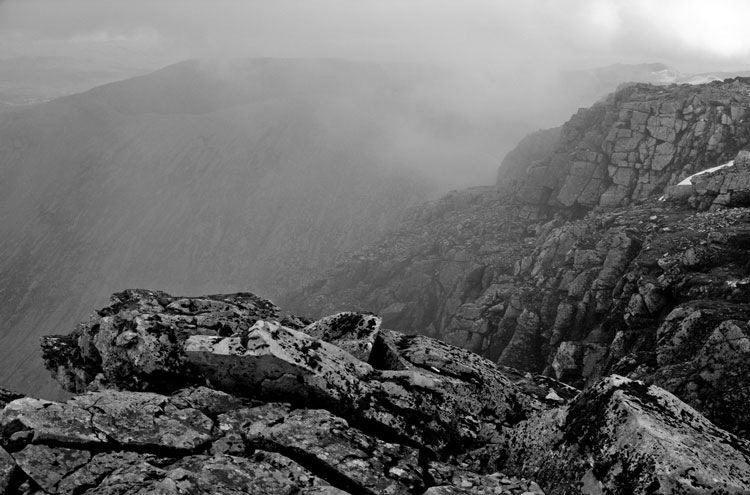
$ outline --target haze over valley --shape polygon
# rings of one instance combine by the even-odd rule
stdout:
[[[182,295],[249,290],[274,298],[315,279],[335,264],[397,226],[408,209],[454,189],[492,184],[504,155],[531,131],[563,124],[579,106],[587,106],[630,80],[663,83],[687,81],[699,73],[704,81],[743,71],[738,54],[716,57],[710,47],[685,41],[679,50],[614,50],[637,24],[649,18],[644,6],[626,12],[614,4],[589,10],[585,1],[564,8],[551,2],[509,3],[470,2],[464,10],[451,2],[416,2],[408,8],[389,2],[356,8],[334,1],[298,5],[282,1],[275,7],[226,2],[218,9],[197,1],[180,3],[181,21],[172,20],[176,2],[121,4],[71,0],[67,2],[1,2],[0,157],[0,354],[3,384],[42,395],[56,393],[40,364],[36,342],[41,334],[67,331],[115,292],[129,287],[157,288]],[[419,26],[411,20],[417,10],[424,14]]]

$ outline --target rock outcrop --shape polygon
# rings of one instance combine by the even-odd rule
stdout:
[[[743,403],[750,395],[750,383],[745,372],[749,270],[745,259],[750,225],[748,166],[750,79],[735,79],[697,86],[677,85],[659,87],[637,84],[623,89],[589,109],[583,109],[558,131],[552,130],[528,138],[507,158],[496,189],[480,188],[458,191],[414,211],[398,230],[329,272],[326,278],[290,294],[282,304],[305,314],[330,313],[349,308],[378,312],[387,328],[424,334],[476,352],[498,363],[584,387],[613,372],[665,388],[724,428],[747,437],[750,427]],[[692,176],[688,189],[673,195],[677,184]],[[694,174],[733,161],[733,165],[700,175]]]
[[[47,365],[63,386],[81,393],[62,403],[3,393],[5,406],[0,413],[0,491],[5,493],[114,494],[158,493],[379,494],[557,494],[580,493],[750,493],[750,443],[717,427],[666,391],[620,377],[609,378],[581,393],[555,380],[501,367],[468,351],[425,336],[407,335],[380,328],[380,320],[372,314],[343,313],[303,326],[314,336],[283,325],[280,321],[302,321],[294,316],[279,317],[278,307],[249,293],[177,299],[162,292],[133,290],[114,295],[111,303],[67,336],[46,337],[44,346]],[[125,380],[111,368],[122,365],[139,380]],[[167,387],[165,377],[171,376],[175,387]],[[352,354],[332,343],[341,342]]]
[[[575,116],[559,130],[545,131],[525,141],[504,163],[510,173],[497,186],[459,191],[412,211],[400,228],[339,266],[325,278],[288,296],[285,302],[296,313],[325,317],[315,321],[282,312],[273,303],[248,293],[182,298],[155,291],[126,290],[68,335],[47,337],[41,343],[47,367],[67,390],[80,394],[62,404],[0,392],[0,488],[21,493],[153,493],[219,492],[395,494],[520,493],[750,493],[750,266],[745,258],[750,242],[748,160],[744,148],[750,144],[750,80],[737,79],[700,86],[631,86]],[[691,176],[689,191],[669,188]],[[734,165],[694,175],[734,159]]]
[[[691,174],[729,160],[750,143],[750,78],[737,78],[697,86],[685,85],[657,86],[638,84],[623,88],[607,99],[587,109],[581,109],[562,128],[561,135],[553,151],[543,159],[527,162],[526,177],[519,183],[516,198],[528,205],[539,207],[549,206],[566,208],[575,211],[587,210],[597,206],[621,206],[650,197]],[[499,188],[504,187],[504,171],[501,166]],[[516,181],[516,174],[512,169],[507,180]]]
[[[565,406],[539,414],[514,430],[511,435],[506,468],[522,473],[531,473],[548,489],[547,494],[634,494],[717,493],[732,494],[749,493],[750,475],[750,442],[739,439],[716,427],[694,410],[663,390],[613,375],[591,387]]]

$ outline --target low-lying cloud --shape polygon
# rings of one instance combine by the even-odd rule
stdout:
[[[578,106],[589,105],[601,94],[566,93],[559,81],[560,70],[593,68],[616,63],[664,62],[684,72],[749,69],[750,33],[742,26],[750,11],[750,3],[739,0],[702,1],[698,0],[516,0],[362,0],[168,0],[7,0],[0,2],[0,59],[21,55],[57,55],[78,57],[148,71],[189,58],[244,57],[335,58],[441,66],[461,76],[450,84],[425,87],[422,97],[467,121],[493,130],[508,148],[529,131],[561,124]],[[500,155],[475,176],[482,183],[493,174]],[[421,141],[398,138],[410,146]]]
[[[539,65],[584,67],[617,62],[654,61],[682,64],[682,69],[732,67],[743,63],[750,51],[750,36],[742,25],[750,12],[750,4],[739,0],[705,2],[697,0],[628,1],[610,0],[526,0],[513,2],[492,0],[385,0],[358,2],[343,0],[276,0],[272,2],[256,0],[137,0],[122,2],[115,0],[6,0],[0,4],[0,32],[7,50],[19,51],[22,42],[32,45],[56,45],[58,50],[82,50],[82,44],[129,43],[134,50],[161,50],[164,58],[231,56],[336,57],[499,67],[528,73]]]

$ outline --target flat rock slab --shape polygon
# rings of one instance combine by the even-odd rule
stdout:
[[[192,336],[185,342],[185,353],[192,366],[208,379],[213,387],[243,396],[308,404],[316,400],[335,409],[347,409],[353,397],[361,395],[361,380],[373,371],[370,366],[335,346],[298,331],[286,328],[275,322],[259,321],[248,332],[246,336],[227,337]]]
[[[31,441],[35,443],[53,442],[69,445],[89,445],[107,443],[107,437],[105,433],[99,430],[92,424],[90,411],[63,403],[57,403],[35,398],[22,398],[9,403],[0,414],[0,422],[5,443],[14,443],[26,430],[31,436]]]
[[[338,489],[293,461],[277,453],[258,451],[247,458],[224,455],[193,455],[176,460],[156,457],[152,455],[127,452],[98,453],[92,457],[89,452],[57,447],[30,445],[15,455],[19,465],[46,493],[100,495],[127,494],[154,494],[175,495],[188,493],[255,494],[287,495],[293,493],[312,495],[348,495],[345,491]]]
[[[160,493],[177,495],[187,493],[218,493],[230,495],[258,494],[283,495],[294,493],[328,493],[332,495],[343,495],[347,493],[337,489],[294,462],[278,454],[267,452],[258,452],[249,459],[230,456],[193,456],[185,458],[170,466],[161,480],[152,484],[147,491],[137,493]]]
[[[44,445],[27,445],[24,449],[13,454],[16,463],[29,477],[48,493],[57,493],[59,483],[68,475],[87,463],[92,458],[89,451],[59,447],[52,447]]]
[[[368,379],[365,394],[358,403],[355,418],[368,423],[379,423],[396,435],[405,437],[440,456],[454,454],[501,441],[503,429],[524,419],[546,406],[532,395],[521,392],[494,363],[471,352],[428,337],[403,335],[393,331],[381,330],[375,341],[371,362],[379,371]]]
[[[190,408],[181,409],[171,403],[167,397],[152,393],[121,392],[105,390],[101,392],[82,395],[71,399],[68,404],[91,412],[91,424],[118,444],[131,447],[150,447],[156,449],[187,451],[194,451],[207,444],[216,437],[211,419],[196,409]]]
[[[279,452],[303,465],[317,467],[316,472],[327,472],[338,481],[341,487],[355,493],[380,494],[408,494],[424,487],[419,460],[419,452],[411,447],[386,442],[365,434],[360,430],[350,427],[346,421],[324,410],[295,410],[278,420],[264,415],[244,426],[243,433],[250,445]]]
[[[181,408],[171,402],[167,397],[151,393],[125,392],[107,390],[74,397],[64,404],[28,398],[18,399],[8,404],[0,415],[0,427],[6,443],[29,441],[34,444],[45,443],[64,444],[70,446],[116,446],[134,448],[148,447],[157,450],[192,452],[214,439],[216,435],[211,419],[196,409],[188,407]]]
[[[43,337],[42,347],[45,365],[66,390],[78,393],[103,387],[112,387],[130,390],[162,392],[172,392],[193,382],[184,367],[183,342],[191,334],[227,336],[245,331],[261,318],[273,319],[278,317],[279,309],[269,301],[249,293],[222,294],[197,297],[175,297],[163,292],[135,289],[112,295],[109,306],[97,311],[88,321],[81,324],[69,335]]]

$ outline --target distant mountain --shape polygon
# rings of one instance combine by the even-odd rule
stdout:
[[[1,382],[10,387],[50,396],[54,390],[36,355],[40,334],[66,331],[116,291],[129,287],[156,287],[183,294],[253,289],[271,295],[304,282],[336,262],[343,253],[357,248],[394,226],[405,209],[449,189],[447,183],[471,179],[472,166],[492,167],[504,151],[496,127],[479,125],[448,105],[442,97],[447,78],[433,69],[324,60],[250,60],[242,61],[189,61],[149,74],[30,107],[0,113],[0,337]]]
[[[3,75],[0,79],[0,111],[4,105],[13,107],[43,102],[59,97],[88,90],[97,86],[150,72],[147,68],[112,59],[90,59],[59,56],[18,56],[0,60]]]

